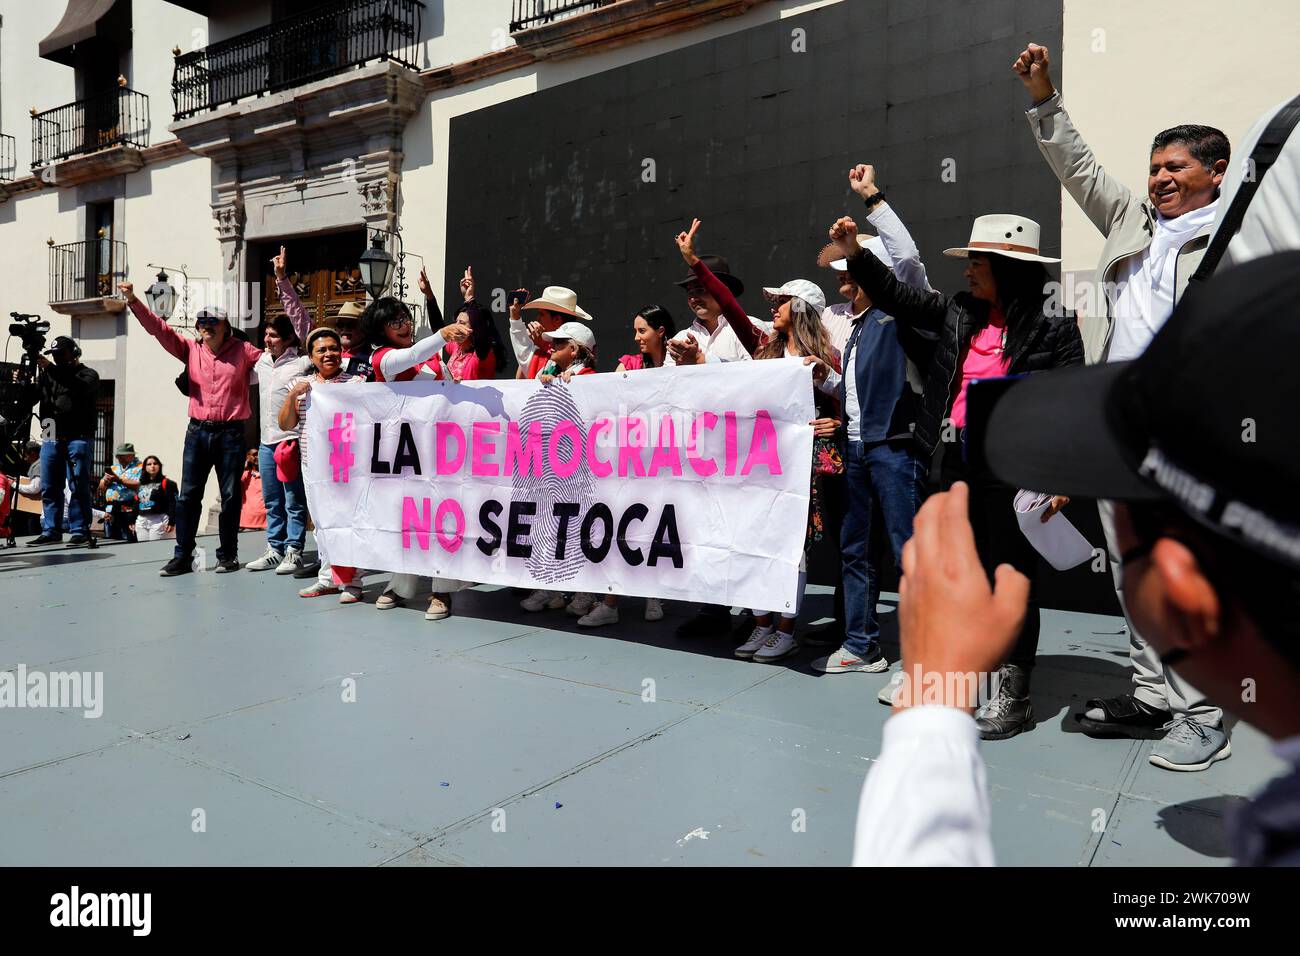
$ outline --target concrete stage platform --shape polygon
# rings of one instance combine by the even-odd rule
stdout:
[[[646,624],[641,599],[625,600],[621,625],[583,632],[562,611],[527,615],[510,591],[484,587],[456,596],[456,616],[437,624],[423,621],[424,603],[379,613],[373,606],[385,575],[369,581],[363,605],[339,606],[333,598],[298,599],[299,580],[267,572],[157,577],[173,545],[107,543],[95,551],[53,548],[0,551],[0,669],[103,672],[103,716],[53,709],[0,709],[0,865],[843,865],[849,862],[859,793],[889,711],[874,699],[887,675],[817,675],[808,663],[826,649],[807,648],[791,662],[765,665],[736,661],[731,638],[678,642],[673,628],[692,608],[670,603],[664,622]],[[993,794],[996,851],[1002,864],[1068,866],[1226,864],[1222,822],[1228,807],[1282,769],[1259,733],[1236,726],[1231,758],[1202,773],[1176,774],[1149,765],[1149,742],[1094,741],[1077,731],[1072,715],[1086,697],[1123,691],[1128,673],[1123,619],[1047,611],[1033,696],[1039,727],[1010,741],[984,744]],[[897,656],[894,601],[885,596],[887,653]],[[262,553],[265,539],[251,532],[240,539],[245,561]],[[829,609],[829,594],[809,596],[809,624]]]

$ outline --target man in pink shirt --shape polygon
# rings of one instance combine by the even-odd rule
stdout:
[[[186,364],[189,380],[189,423],[184,444],[182,477],[176,511],[176,543],[173,557],[160,571],[160,576],[173,576],[190,572],[203,492],[210,471],[216,470],[221,500],[216,573],[238,570],[237,550],[241,499],[240,477],[245,456],[243,430],[251,411],[248,397],[250,374],[263,351],[234,336],[224,311],[206,307],[196,318],[199,342],[180,335],[146,307],[134,294],[132,282],[123,282],[119,287],[139,322],[165,349]]]

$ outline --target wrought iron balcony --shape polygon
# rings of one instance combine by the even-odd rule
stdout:
[[[587,12],[610,5],[617,0],[582,0],[578,3],[573,0],[512,0],[512,16],[509,28],[511,34],[541,24],[549,23],[556,19]]]
[[[125,279],[127,272],[127,248],[124,242],[103,238],[51,246],[49,264],[49,304],[57,311],[71,314],[82,312],[120,311],[121,307],[103,300],[121,300],[117,287]]]
[[[10,135],[0,134],[0,182],[13,182],[16,174],[16,139]]]
[[[115,89],[39,113],[33,113],[33,168],[117,146],[130,146],[141,148],[148,146],[149,122],[148,96],[125,87]]]
[[[390,60],[410,69],[417,69],[423,8],[420,0],[337,0],[301,14],[176,57],[172,87],[176,121],[246,98],[288,89],[332,76],[376,60]]]

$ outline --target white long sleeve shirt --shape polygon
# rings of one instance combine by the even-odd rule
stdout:
[[[1277,252],[1300,249],[1300,127],[1292,131],[1273,164],[1264,174],[1248,208],[1239,231],[1229,244],[1215,273],[1247,261]],[[1216,233],[1233,200],[1247,171],[1247,162],[1261,135],[1276,114],[1289,103],[1289,99],[1269,109],[1251,128],[1240,145],[1236,147],[1220,188],[1221,194],[1215,224]]]
[[[972,715],[964,710],[940,706],[916,706],[894,715],[884,725],[881,754],[867,775],[860,801],[853,858],[854,866],[993,866],[990,801],[984,762],[978,751],[978,732]]]

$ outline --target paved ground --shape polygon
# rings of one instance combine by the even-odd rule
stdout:
[[[172,545],[156,542],[82,550],[0,551],[0,669],[103,672],[103,716],[92,720],[72,710],[0,709],[0,864],[380,864],[387,865],[542,864],[842,865],[849,860],[858,795],[889,710],[874,701],[884,675],[821,676],[810,670],[811,648],[787,667],[736,662],[729,639],[683,644],[671,632],[690,608],[671,604],[661,625],[644,624],[639,600],[628,601],[622,626],[583,634],[562,613],[524,614],[509,591],[484,588],[457,597],[457,616],[436,625],[423,621],[423,607],[376,612],[379,580],[367,587],[367,604],[341,608],[332,599],[298,600],[300,582],[270,574],[156,576]],[[1120,690],[1126,679],[1122,619],[1047,611],[1034,696],[1039,728],[1010,741],[987,745],[999,862],[1038,865],[1223,864],[1222,814],[1280,768],[1258,733],[1237,727],[1232,758],[1201,774],[1172,774],[1147,764],[1148,743],[1091,740],[1075,730],[1070,715],[1085,697]],[[257,534],[242,543],[245,558],[261,553]],[[810,600],[814,616],[830,602],[819,594]]]

